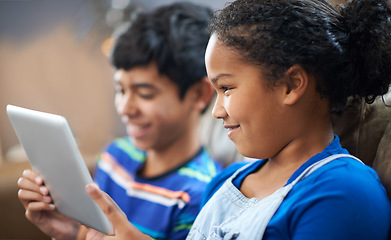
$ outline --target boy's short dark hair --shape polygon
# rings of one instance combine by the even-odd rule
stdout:
[[[111,61],[113,66],[117,69],[129,70],[134,67],[147,65],[152,62],[156,62],[159,73],[167,76],[172,81],[179,86],[179,95],[182,100],[188,88],[206,76],[206,72],[204,60],[205,51],[210,35],[207,30],[208,23],[212,16],[213,12],[209,8],[189,3],[176,3],[171,5],[161,7],[149,13],[140,13],[135,20],[130,23],[129,28],[117,38],[111,54]]]

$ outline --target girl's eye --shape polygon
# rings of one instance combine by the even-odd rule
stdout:
[[[224,86],[220,87],[220,88],[224,93],[227,92],[227,91],[232,89],[232,88]]]

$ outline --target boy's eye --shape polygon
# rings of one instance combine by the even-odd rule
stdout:
[[[140,97],[146,99],[151,99],[155,96],[152,94],[139,94]]]
[[[147,99],[153,99],[156,95],[157,94],[155,90],[147,88],[138,88],[137,90],[137,94],[140,98]]]
[[[114,89],[116,94],[122,94],[123,96],[124,92],[124,89],[123,88],[115,87],[115,89]]]

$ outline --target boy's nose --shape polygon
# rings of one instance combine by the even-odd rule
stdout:
[[[116,101],[116,107],[119,115],[121,115],[134,116],[136,113],[137,115],[137,107],[135,99],[133,99],[129,94],[126,95],[121,97]]]

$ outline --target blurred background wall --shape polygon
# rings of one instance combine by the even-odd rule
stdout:
[[[92,167],[97,153],[114,138],[126,134],[115,112],[113,103],[112,70],[106,55],[109,48],[111,34],[121,28],[138,10],[151,10],[159,6],[171,3],[176,0],[68,0],[64,1],[42,0],[0,0],[0,7],[0,239],[49,239],[24,218],[24,210],[17,198],[17,180],[25,168],[30,167],[7,117],[5,110],[7,104],[11,104],[62,115],[67,118],[88,166]],[[227,1],[223,0],[193,0],[192,2],[208,6],[214,9],[222,8]],[[330,0],[334,4],[339,2]]]
[[[2,161],[16,160],[20,156],[17,147],[18,142],[5,113],[5,107],[8,103],[25,107],[60,114],[67,117],[82,150],[87,154],[93,154],[115,135],[121,134],[122,130],[113,108],[112,69],[104,53],[108,51],[107,40],[115,29],[121,28],[131,17],[133,13],[142,10],[150,10],[158,6],[169,4],[173,0],[83,0],[52,1],[46,0],[17,0],[13,1],[0,1],[0,134],[1,150],[7,158]],[[225,1],[217,0],[212,4],[207,1],[193,1],[216,8],[222,6]]]

